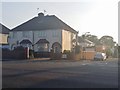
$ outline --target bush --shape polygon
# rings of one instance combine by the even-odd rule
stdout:
[[[64,50],[63,53],[64,54],[68,55],[67,56],[66,60],[67,59],[74,59],[74,53],[69,50]]]
[[[30,58],[34,58],[34,50],[31,50],[30,48],[29,53]]]
[[[109,49],[106,50],[106,55],[108,56],[112,56],[112,51]]]
[[[63,54],[70,54],[71,53],[70,50],[65,50],[64,49]]]

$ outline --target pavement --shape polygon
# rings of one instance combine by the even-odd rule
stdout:
[[[105,61],[97,61],[83,60],[79,61],[69,60],[50,60],[40,59],[30,60],[12,61],[6,61],[2,62],[2,71],[3,69],[2,77],[3,81],[2,82],[2,87],[5,88],[117,88],[118,86],[118,59],[112,58]]]

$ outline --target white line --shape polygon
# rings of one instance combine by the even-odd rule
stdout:
[[[85,65],[87,64],[83,64],[81,65]]]

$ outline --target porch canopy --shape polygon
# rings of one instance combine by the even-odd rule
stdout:
[[[30,40],[26,39],[23,40],[19,43],[22,44],[32,44],[32,42]]]
[[[43,43],[48,43],[49,45],[49,41],[48,41],[45,39],[41,39],[37,42],[36,43],[36,44]]]

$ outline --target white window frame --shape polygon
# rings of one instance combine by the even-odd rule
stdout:
[[[26,38],[30,35],[27,35],[30,33],[26,31],[23,31],[22,34],[23,37]]]
[[[38,34],[39,37],[46,37],[46,32],[44,31],[39,31]]]
[[[52,34],[53,37],[59,37],[59,33],[56,31],[55,30]]]

